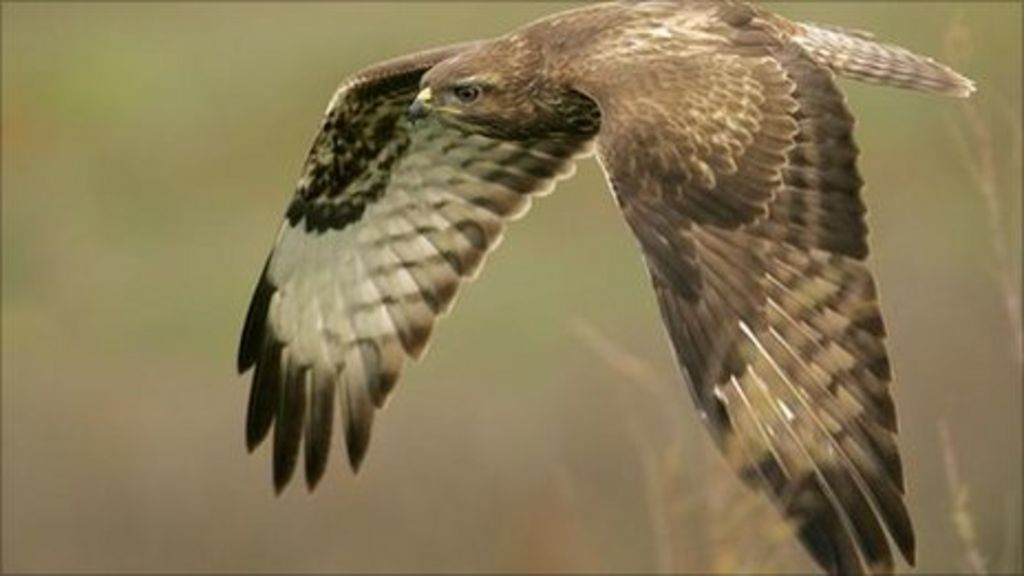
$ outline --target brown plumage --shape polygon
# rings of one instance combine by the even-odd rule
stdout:
[[[420,358],[437,318],[448,311],[462,281],[473,278],[511,220],[523,214],[532,199],[572,172],[574,159],[596,152],[620,207],[642,250],[671,342],[693,399],[718,444],[746,481],[770,495],[818,563],[831,573],[892,572],[891,540],[910,563],[914,562],[914,533],[904,501],[904,473],[895,440],[896,412],[888,389],[892,376],[874,282],[864,260],[869,250],[852,117],[833,75],[959,97],[974,91],[971,82],[934,61],[853,31],[793,22],[740,2],[652,1],[593,5],[548,17],[500,38],[428,51],[370,67],[344,83],[334,96],[252,300],[239,348],[238,370],[254,368],[246,441],[252,450],[273,430],[275,486],[284,488],[303,450],[307,483],[312,489],[325,472],[337,408],[351,466],[357,469],[365,453],[375,412],[383,406],[407,358]]]

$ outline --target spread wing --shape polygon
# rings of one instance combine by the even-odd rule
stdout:
[[[337,401],[342,413],[348,457],[354,470],[366,451],[375,411],[384,405],[406,358],[421,356],[437,317],[449,309],[461,281],[474,277],[487,253],[497,245],[508,220],[524,213],[532,195],[548,190],[558,178],[566,176],[585,143],[567,140],[509,142],[465,134],[426,119],[412,125],[405,115],[426,70],[467,47],[454,46],[374,66],[344,83],[333,99],[308,158],[296,191],[252,299],[239,347],[238,371],[254,367],[246,430],[247,444],[253,450],[273,428],[273,477],[279,490],[289,481],[304,444],[306,481],[312,489],[325,471]]]
[[[620,43],[630,49],[585,68],[577,81],[582,90],[597,101],[603,114],[597,153],[622,210],[643,251],[666,327],[697,406],[719,445],[747,482],[769,493],[782,512],[796,524],[803,543],[821,565],[833,573],[890,572],[894,565],[886,530],[907,559],[914,562],[914,534],[903,498],[903,476],[895,440],[896,420],[889,388],[891,376],[874,282],[863,261],[868,251],[852,118],[830,72],[816,64],[797,46],[758,26],[752,10],[731,4],[727,32],[674,30],[678,51],[672,55],[673,39],[661,40],[661,51],[643,53],[641,40]],[[664,28],[664,18],[651,27]]]

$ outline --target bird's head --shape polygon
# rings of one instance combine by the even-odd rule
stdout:
[[[424,75],[421,81],[421,90],[409,108],[409,116],[413,121],[432,116],[444,124],[456,127],[464,131],[499,138],[517,140],[547,135],[560,130],[565,122],[564,106],[568,93],[549,81],[542,71],[542,64],[532,51],[510,49],[506,42],[499,41],[460,54],[435,66]]]
[[[436,68],[426,74],[421,84],[421,89],[409,109],[409,118],[416,120],[432,116],[445,123],[454,124],[473,132],[485,131],[488,126],[495,123],[502,123],[514,117],[519,104],[515,86],[507,79],[503,79],[494,74],[435,74]]]

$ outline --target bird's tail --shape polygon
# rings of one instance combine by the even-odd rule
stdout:
[[[928,57],[916,54],[904,48],[878,41],[870,33],[814,24],[800,23],[793,39],[806,50],[813,59],[832,70],[839,75],[871,83],[958,97],[967,97],[975,91],[974,83],[947,66]]]

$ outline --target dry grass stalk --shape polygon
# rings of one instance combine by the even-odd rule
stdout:
[[[1008,164],[1019,166],[1024,148],[1024,131],[1019,111],[993,86],[984,86],[977,97],[962,101],[960,121],[951,122],[952,131],[973,182],[973,187],[984,205],[988,223],[991,250],[995,263],[994,278],[1001,292],[1013,338],[1011,342],[1019,382],[1024,370],[1024,319],[1022,313],[1020,271],[1015,271],[1012,263],[1020,259],[1008,246],[1008,237],[1003,218],[1005,210],[1000,201],[999,167],[992,127],[998,121],[1009,128]],[[983,573],[988,565],[978,550],[973,524],[967,505],[967,490],[958,477],[954,452],[946,423],[942,422],[939,429],[946,462],[946,471],[953,500],[953,520],[958,534],[968,550],[968,565],[976,573]],[[973,35],[965,23],[963,12],[959,12],[947,29],[945,44],[946,59],[955,66],[965,68],[974,50]],[[1021,566],[1020,525],[1019,489],[1007,498],[1018,505],[1008,507],[1009,515],[1005,528],[1002,565],[1007,573],[1018,573]],[[981,102],[987,102],[1002,118],[987,118],[982,112]]]
[[[1020,513],[1022,508],[1021,493],[1017,491],[1007,496],[1004,509],[1005,513],[1004,524],[1004,537],[1002,545],[1002,559],[1000,563],[1000,572],[1004,574],[1019,574],[1024,573],[1024,564],[1022,540],[1021,526],[1022,518]]]
[[[970,508],[969,488],[961,481],[955,452],[946,421],[942,419],[938,426],[940,442],[942,446],[946,477],[952,503],[951,516],[952,521],[958,535],[965,548],[967,567],[972,574],[984,574],[988,573],[987,561],[980,551],[977,540],[977,534]]]
[[[657,566],[659,573],[674,573],[680,569],[704,573],[780,573],[793,564],[791,555],[794,549],[792,528],[778,516],[769,504],[731,477],[725,478],[716,473],[706,472],[704,486],[686,485],[683,472],[680,418],[680,408],[688,404],[681,397],[678,377],[659,374],[650,364],[627,350],[585,320],[577,319],[571,325],[572,332],[612,369],[622,376],[623,386],[616,387],[627,432],[640,458],[645,480],[645,497],[655,543]],[[635,393],[640,389],[663,413],[663,421],[673,426],[673,436],[680,439],[659,450],[645,432],[637,417],[640,408]],[[706,562],[699,565],[690,560],[684,568],[676,558],[673,536],[694,527],[694,514],[706,507],[709,517],[697,530],[707,547]]]
[[[636,408],[632,392],[636,390],[642,390],[654,397],[659,405],[664,403],[668,394],[655,384],[658,379],[656,373],[648,364],[619,347],[587,321],[578,319],[571,324],[572,331],[578,337],[615,371],[619,373],[630,386],[628,390],[621,386],[616,387],[617,398],[622,407],[623,416],[628,436],[638,456],[643,473],[645,489],[644,493],[655,549],[657,572],[663,574],[675,574],[675,560],[673,552],[670,521],[667,515],[669,507],[665,506],[666,484],[663,480],[661,461],[656,449],[644,434],[636,415]]]
[[[1022,137],[1021,116],[989,86],[981,89],[982,94],[963,100],[961,107],[962,113],[961,128],[953,128],[952,133],[973,180],[973,187],[985,206],[988,223],[991,248],[996,267],[994,275],[1002,295],[1013,337],[1013,351],[1019,374],[1024,370],[1024,328],[1019,281],[1015,279],[1003,216],[1004,211],[1000,199],[998,166],[990,123],[981,112],[980,102],[986,97],[990,103],[997,103],[1012,131],[1011,162],[1020,162]],[[946,61],[962,69],[973,51],[973,41],[970,29],[963,21],[963,13],[959,12],[947,29],[945,40]]]

